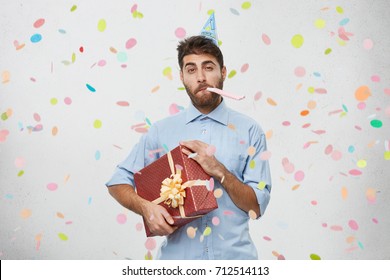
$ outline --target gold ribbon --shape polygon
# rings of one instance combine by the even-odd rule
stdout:
[[[160,193],[160,197],[151,202],[158,204],[162,202],[166,204],[170,207],[175,208],[179,207],[180,214],[182,218],[186,218],[184,207],[184,200],[186,196],[185,189],[193,186],[194,185],[206,185],[206,180],[193,180],[182,183],[181,170],[175,168],[172,156],[170,152],[168,152],[167,155],[171,173],[170,177],[164,179],[161,184]],[[198,217],[199,216],[193,216],[189,218]]]

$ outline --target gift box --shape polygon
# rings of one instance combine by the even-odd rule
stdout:
[[[182,146],[178,146],[154,162],[135,173],[134,177],[137,194],[143,198],[165,207],[172,217],[174,221],[175,226],[182,226],[210,212],[218,207],[214,194],[207,188],[210,177],[195,160],[189,158],[181,150]],[[153,236],[146,224],[144,218],[144,223],[147,236]]]

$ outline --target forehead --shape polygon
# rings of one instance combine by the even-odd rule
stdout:
[[[183,57],[183,66],[185,67],[187,64],[200,66],[201,65],[207,62],[212,62],[216,65],[220,65],[219,64],[216,58],[213,56],[209,54],[190,54]]]

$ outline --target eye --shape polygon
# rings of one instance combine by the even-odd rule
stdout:
[[[195,68],[187,68],[187,73],[192,74],[195,72]]]
[[[214,69],[215,68],[211,65],[208,65],[204,68],[208,71],[213,71]]]

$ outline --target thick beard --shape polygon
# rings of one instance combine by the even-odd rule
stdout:
[[[216,93],[212,92],[209,97],[207,96],[202,96],[205,97],[201,99],[196,97],[196,93],[206,86],[207,87],[214,87],[207,84],[203,84],[199,86],[193,91],[185,84],[184,85],[187,93],[195,107],[206,108],[212,107],[216,107],[219,103],[220,97],[221,96]],[[221,78],[218,82],[218,83],[215,87],[219,89],[223,89],[223,79],[221,76]]]

